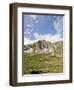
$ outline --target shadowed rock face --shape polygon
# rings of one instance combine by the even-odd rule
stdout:
[[[63,41],[60,41],[53,43],[50,42],[45,40],[40,40],[32,44],[24,45],[24,52],[27,53],[35,54],[48,53],[51,55],[55,55],[59,57],[61,56],[62,58],[63,54]]]

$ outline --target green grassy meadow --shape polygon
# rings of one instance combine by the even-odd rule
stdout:
[[[25,53],[24,56],[24,74],[36,74],[49,73],[62,73],[63,71],[63,57],[50,56],[49,54],[33,54]]]

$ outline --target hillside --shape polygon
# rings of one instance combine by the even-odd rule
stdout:
[[[35,74],[50,73],[62,73],[63,71],[63,41],[59,41],[59,42],[52,43],[48,41],[42,40],[40,40],[36,42],[31,44],[25,45],[24,46],[24,74]]]

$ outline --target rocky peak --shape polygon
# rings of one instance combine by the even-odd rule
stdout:
[[[44,53],[48,53],[52,55],[62,56],[63,54],[63,41],[60,41],[53,43],[50,42],[45,40],[40,40],[32,44],[24,45],[24,52],[27,53],[32,53],[36,54],[34,53],[39,54]]]

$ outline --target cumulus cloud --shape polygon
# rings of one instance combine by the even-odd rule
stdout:
[[[49,41],[54,42],[62,40],[60,37],[60,35],[58,34],[53,35],[49,34],[44,34],[34,33],[34,36],[36,40],[45,40]]]
[[[49,41],[53,43],[54,42],[64,40],[62,39],[61,39],[59,34],[52,35],[50,34],[46,34],[42,35],[44,34],[34,33],[35,40],[32,40],[28,38],[24,37],[24,45],[31,44],[38,41],[39,40],[44,40]]]
[[[56,32],[60,34],[62,32],[63,28],[63,18],[60,18],[60,16],[57,16],[53,23],[54,29],[55,27]]]
[[[27,38],[24,38],[24,45],[31,43],[31,40]]]
[[[24,37],[24,45],[32,44],[33,43],[39,41],[37,40],[32,40],[28,38]]]

